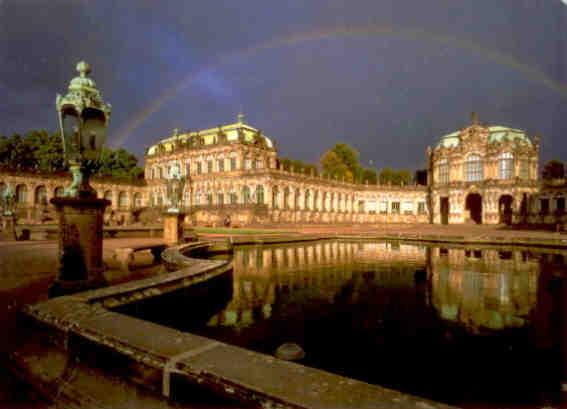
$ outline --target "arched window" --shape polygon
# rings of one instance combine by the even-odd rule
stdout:
[[[54,196],[57,197],[63,197],[64,195],[64,188],[61,186],[59,186],[55,188],[54,192]]]
[[[112,204],[113,194],[112,196],[112,191],[105,191],[104,195],[104,199],[105,199],[111,202]]]
[[[284,209],[289,209],[289,205],[290,189],[291,188],[287,187],[284,190]]]
[[[500,155],[499,160],[499,179],[512,179],[514,175],[514,155],[510,152],[505,152]]]
[[[445,184],[449,183],[449,164],[447,159],[443,159],[438,162],[438,175],[439,183],[441,184]]]
[[[299,209],[300,199],[300,189],[298,188],[296,188],[294,198],[294,209]]]
[[[24,204],[27,203],[27,189],[26,185],[21,184],[16,186],[16,202],[20,204]]]
[[[238,201],[237,194],[234,190],[231,190],[230,195],[230,204],[237,204]]]
[[[222,158],[217,160],[217,167],[219,172],[224,172],[224,165],[225,161],[224,158]]]
[[[264,167],[263,164],[264,163],[262,159],[257,159],[256,162],[256,168],[258,169],[262,169]]]
[[[137,208],[141,208],[143,204],[142,203],[142,197],[141,193],[137,192],[135,193],[134,194],[134,206]]]
[[[242,191],[242,201],[245,205],[246,204],[250,203],[251,197],[250,188],[247,186],[243,186]]]
[[[310,196],[310,191],[308,188],[305,192],[304,197],[304,206],[303,208],[307,210],[310,210],[309,202]]]
[[[35,195],[35,201],[34,199],[35,204],[47,204],[47,191],[45,186],[41,185],[36,188]]]
[[[118,200],[118,204],[120,208],[127,208],[129,204],[128,195],[126,192],[122,191],[120,192],[119,193]]]
[[[213,195],[212,191],[208,190],[206,194],[207,205],[209,205],[209,206],[213,204]]]
[[[223,206],[224,204],[224,195],[222,191],[219,191],[217,194],[217,203],[219,206]]]
[[[251,161],[250,157],[245,157],[244,162],[244,169],[249,170],[247,169],[251,169],[252,165],[252,161]]]
[[[200,191],[196,191],[195,194],[195,200],[194,198],[195,205],[201,205],[202,203],[202,195]]]
[[[313,206],[313,210],[318,211],[319,209],[318,198],[319,200],[319,191],[316,190],[314,193]]]
[[[186,176],[190,176],[191,172],[191,168],[190,161],[186,161],[185,166],[185,174]]]
[[[230,165],[229,170],[232,171],[236,170],[237,166],[236,157],[231,157],[230,160]]]
[[[482,161],[480,156],[476,154],[472,154],[467,157],[465,164],[465,181],[481,181],[483,178],[483,174]]]
[[[262,185],[257,185],[256,190],[256,203],[259,204],[264,204],[264,189]]]
[[[156,192],[157,201],[157,205],[158,207],[162,207],[163,205],[163,198],[162,193],[158,191],[159,192]]]

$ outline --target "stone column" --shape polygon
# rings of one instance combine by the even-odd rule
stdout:
[[[49,289],[49,297],[53,297],[70,294],[89,289],[97,288],[105,285],[102,242],[103,234],[103,216],[105,208],[110,204],[109,200],[93,198],[73,198],[64,197],[60,198],[54,198],[50,201],[55,207],[58,215],[60,231],[58,249],[60,262],[57,278]]]
[[[163,235],[164,242],[168,245],[177,245],[183,241],[184,233],[183,225],[184,221],[185,215],[184,213],[163,213],[164,226],[164,230]]]

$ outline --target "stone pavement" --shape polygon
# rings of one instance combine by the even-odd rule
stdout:
[[[18,328],[16,318],[16,313],[22,305],[35,303],[46,299],[47,289],[54,278],[57,267],[57,241],[23,241],[19,242],[5,241],[0,241],[0,320],[2,324],[0,342],[0,407],[9,409],[24,408],[46,408],[45,404],[37,400],[29,390],[14,380],[12,375],[7,371],[5,360],[6,354],[13,349],[17,339]],[[104,240],[103,258],[109,269],[105,274],[106,278],[113,283],[139,278],[152,274],[151,270],[142,268],[136,271],[135,275],[121,272],[113,258],[114,248],[142,244],[161,243],[159,238],[118,238]],[[136,256],[136,264],[141,265],[149,265],[152,261],[151,254],[142,253]]]

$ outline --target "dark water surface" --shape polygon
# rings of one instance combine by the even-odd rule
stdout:
[[[284,342],[296,342],[307,352],[303,364],[421,396],[465,407],[527,407],[562,406],[561,379],[567,379],[567,286],[563,253],[546,254],[534,249],[526,250],[428,246],[390,242],[348,242],[327,241],[290,245],[238,247],[234,253],[234,274],[185,292],[125,308],[123,312],[271,355]]]

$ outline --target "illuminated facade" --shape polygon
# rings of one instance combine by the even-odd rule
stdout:
[[[459,131],[443,136],[434,149],[428,149],[430,196],[433,223],[444,224],[473,223],[493,224],[502,223],[510,224],[518,218],[520,213],[528,213],[529,197],[538,191],[539,138],[531,139],[521,130],[499,126],[486,126],[479,123],[474,114],[472,124]]]
[[[220,225],[228,214],[235,225],[271,223],[373,223],[387,222],[402,223],[426,223],[429,219],[427,204],[427,186],[384,186],[355,184],[319,176],[285,171],[279,164],[273,141],[258,130],[245,123],[240,115],[236,123],[196,132],[178,133],[149,148],[145,158],[145,173],[149,191],[150,203],[154,206],[162,206],[166,200],[164,180],[168,178],[170,169],[179,167],[186,179],[185,204],[192,221],[199,224]]]
[[[239,115],[235,123],[195,132],[174,131],[173,135],[148,148],[145,155],[145,181],[141,184],[131,185],[111,182],[95,183],[99,196],[111,200],[113,206],[108,210],[125,223],[136,220],[135,214],[146,208],[164,209],[168,204],[166,182],[172,170],[179,171],[185,183],[183,198],[187,222],[203,225],[220,226],[229,215],[232,226],[256,224],[320,223],[370,224],[375,223],[425,223],[448,224],[477,223],[490,224],[507,223],[565,223],[565,184],[552,188],[538,181],[539,138],[531,139],[521,130],[499,126],[482,126],[476,118],[465,128],[442,137],[435,147],[427,149],[428,186],[411,185],[401,186],[356,184],[312,174],[308,175],[294,169],[286,170],[280,165],[274,141],[259,130],[244,122],[243,116]],[[54,197],[65,183],[64,177],[0,173],[0,190],[9,183],[18,193],[20,213],[33,219],[44,201]]]

